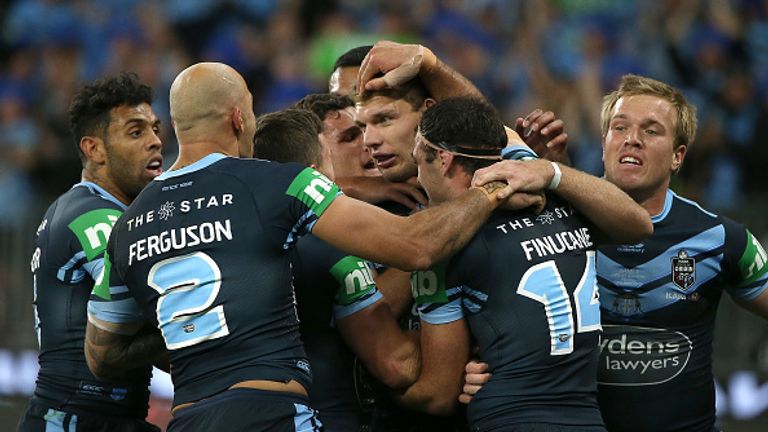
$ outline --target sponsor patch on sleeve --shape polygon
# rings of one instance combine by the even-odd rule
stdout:
[[[767,257],[766,252],[758,240],[753,236],[751,232],[747,231],[747,242],[745,250],[738,264],[742,277],[741,286],[749,285],[764,275],[768,269],[766,265]]]
[[[448,296],[446,292],[446,275],[447,262],[441,262],[429,270],[412,272],[411,277],[411,287],[414,300],[418,304],[439,304],[448,302]]]
[[[376,288],[374,280],[366,261],[354,256],[346,256],[340,260],[329,270],[331,274],[339,283],[336,298],[337,303],[343,305],[348,305],[372,293]]]
[[[105,250],[112,228],[123,212],[119,210],[113,209],[96,209],[81,215],[71,222],[68,226],[78,239],[86,256],[87,260],[91,260]]]
[[[311,168],[304,168],[295,178],[286,191],[287,195],[295,197],[306,205],[318,216],[322,214],[338,194],[339,190],[338,186],[326,177],[317,171]]]

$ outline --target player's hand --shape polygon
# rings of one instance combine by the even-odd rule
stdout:
[[[416,77],[423,68],[431,68],[436,64],[437,60],[434,54],[427,48],[421,45],[413,44],[402,44],[389,41],[380,41],[375,44],[362,62],[358,76],[357,88],[359,92],[372,91],[396,87]],[[382,77],[377,75],[384,74]]]
[[[345,194],[351,197],[373,204],[389,201],[393,201],[401,204],[412,210],[427,205],[428,200],[423,191],[418,187],[408,183],[397,182],[399,183],[390,182],[380,176],[375,177],[363,176],[357,176],[355,177],[337,178],[336,182]]]
[[[487,372],[488,366],[487,364],[476,360],[471,360],[465,367],[465,383],[463,387],[463,392],[458,398],[461,403],[468,404],[476,393],[481,389],[484,384],[488,382],[492,375],[493,374]]]
[[[546,197],[544,191],[538,192],[516,192],[510,195],[500,206],[500,207],[511,210],[515,210],[530,209],[537,214],[544,210],[546,203]]]
[[[517,118],[515,124],[515,130],[527,145],[537,153],[539,157],[553,161],[567,164],[568,160],[566,149],[568,136],[564,131],[564,122],[556,117],[554,113],[550,111],[545,112],[540,109],[536,109],[524,118]]]
[[[546,160],[519,161],[511,160],[505,160],[496,163],[488,167],[477,170],[474,175],[472,182],[472,186],[481,187],[486,184],[496,181],[506,181],[507,187],[497,193],[497,199],[504,201],[514,192],[539,192],[544,190],[550,183],[554,175],[554,170],[550,162]]]

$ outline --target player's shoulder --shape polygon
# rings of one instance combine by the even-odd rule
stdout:
[[[723,221],[723,216],[705,208],[697,202],[689,198],[676,194],[673,190],[668,190],[665,200],[664,208],[660,214],[653,217],[654,222],[667,219],[673,222],[689,221],[687,223],[698,222],[706,222],[710,224],[717,224]]]
[[[252,178],[256,177],[268,180],[280,176],[294,177],[304,170],[309,168],[300,164],[291,162],[287,163],[280,163],[262,159],[254,158],[226,158],[211,166],[211,170],[239,177]]]
[[[127,207],[105,190],[94,183],[80,182],[59,197],[54,204],[55,210],[51,224],[69,226],[71,230],[79,227],[83,229],[107,222],[111,227]]]
[[[104,248],[112,228],[125,210],[125,206],[104,189],[94,183],[86,182],[80,182],[58,198],[47,215],[43,223],[47,225],[53,242],[57,244],[64,244],[66,236],[75,236],[89,259],[99,254]]]

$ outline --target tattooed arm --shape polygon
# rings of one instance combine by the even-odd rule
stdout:
[[[142,323],[120,324],[109,323],[89,315],[89,320],[87,324],[85,342],[85,355],[89,368],[94,375],[101,380],[110,382],[123,381],[132,376],[137,369],[144,369],[155,362],[160,369],[167,370],[167,364],[165,344],[157,328]]]

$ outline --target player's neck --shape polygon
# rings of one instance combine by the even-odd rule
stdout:
[[[630,196],[648,212],[651,217],[658,215],[663,211],[666,200],[666,196],[668,185],[658,189],[649,194],[644,195],[630,194]]]
[[[89,170],[85,168],[82,170],[81,177],[82,181],[92,182],[102,188],[119,201],[125,205],[130,205],[132,199],[128,197],[128,195],[122,191],[108,175],[105,175],[97,170]]]
[[[173,165],[169,168],[169,171],[180,169],[190,165],[213,153],[219,153],[233,157],[239,157],[239,153],[236,145],[232,146],[225,146],[220,143],[209,141],[197,141],[193,142],[179,143],[179,153],[177,158]]]

